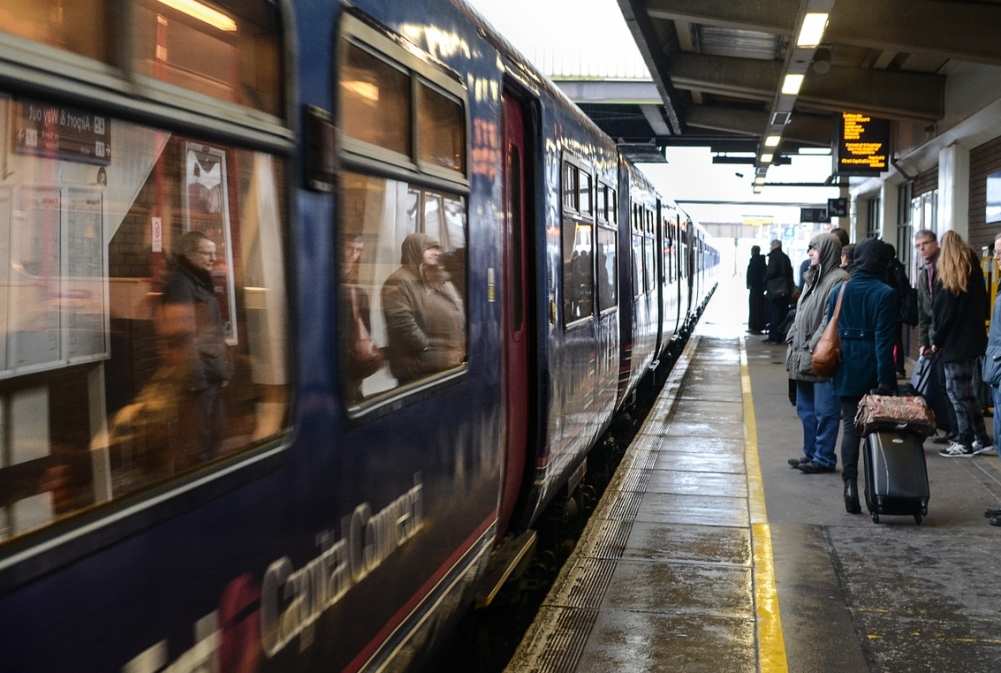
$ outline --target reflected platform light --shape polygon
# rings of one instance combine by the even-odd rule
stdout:
[[[196,0],[159,0],[160,3],[225,32],[234,32],[238,29],[235,21],[221,12],[211,8]]]

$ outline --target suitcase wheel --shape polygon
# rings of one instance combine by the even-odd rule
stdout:
[[[875,511],[870,514],[872,522],[875,523],[879,523],[880,518],[878,512]]]
[[[920,525],[922,522],[922,515],[920,514],[915,514],[914,517],[916,524]]]

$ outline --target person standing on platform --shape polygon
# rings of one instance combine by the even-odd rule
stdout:
[[[855,272],[845,286],[837,327],[841,343],[842,359],[833,379],[834,394],[839,398],[842,424],[841,456],[845,507],[849,514],[861,513],[857,484],[861,434],[855,422],[858,405],[862,396],[877,388],[881,394],[891,394],[897,389],[893,358],[893,338],[897,315],[895,291],[885,283],[887,256],[882,240],[868,238],[857,244],[854,254]],[[841,286],[832,291],[827,302],[825,326],[833,313]]]
[[[985,360],[982,372],[982,379],[986,385],[990,385],[993,404],[993,439],[996,453],[1001,457],[1001,293],[999,293],[994,302],[988,337]],[[1001,509],[993,509],[985,511],[991,526],[1001,526]],[[1001,265],[1001,233],[995,237],[993,248],[993,256],[996,264]]]
[[[762,334],[767,323],[765,308],[765,285],[764,278],[766,270],[766,261],[764,256],[760,254],[760,246],[754,245],[751,249],[751,254],[746,273],[746,285],[749,295],[748,333],[758,335]]]
[[[935,231],[927,230],[920,230],[914,235],[915,247],[923,262],[917,271],[919,350],[919,355],[929,359],[932,358],[931,340],[930,336],[934,326],[933,303],[935,295],[941,288],[936,268],[936,263],[939,257],[940,251]],[[944,405],[948,421],[948,432],[944,437],[932,439],[934,444],[952,444],[955,440],[957,421],[952,404],[947,401]],[[936,358],[934,364],[939,390],[945,391],[945,376],[942,358]]]
[[[957,422],[954,442],[938,454],[944,457],[967,457],[993,451],[992,443],[986,431],[982,410],[975,391],[973,376],[980,376],[979,357],[984,354],[988,342],[983,328],[987,317],[988,300],[982,272],[977,255],[955,231],[948,231],[943,236],[940,256],[936,264],[942,290],[936,294],[933,304],[933,328],[931,334],[932,351],[940,354],[945,374],[946,394],[955,411]]]
[[[838,435],[839,408],[831,380],[820,378],[812,369],[812,353],[822,333],[821,326],[831,290],[848,278],[848,274],[840,268],[841,244],[837,237],[827,232],[811,238],[808,251],[811,266],[806,285],[798,303],[794,320],[787,337],[788,346],[786,364],[789,378],[796,381],[796,408],[803,427],[803,456],[790,459],[788,464],[810,474],[834,472],[837,462],[835,448]]]
[[[793,271],[789,258],[782,250],[781,240],[772,240],[765,276],[765,285],[767,296],[771,309],[769,328],[769,335],[764,341],[772,343],[784,343],[785,335],[781,333],[781,326],[788,315],[790,298],[794,286]]]

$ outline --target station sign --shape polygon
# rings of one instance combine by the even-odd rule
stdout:
[[[110,164],[111,151],[109,119],[104,116],[65,106],[49,104],[29,99],[19,99],[16,104],[13,127],[13,141],[16,152],[65,160],[106,166]]]
[[[831,221],[826,208],[800,208],[800,219],[801,223],[827,223]]]
[[[847,198],[842,197],[840,198],[834,198],[828,199],[828,205],[827,210],[830,217],[848,217],[848,202]]]
[[[835,153],[834,173],[843,175],[875,176],[888,169],[890,145],[890,120],[878,119],[862,113],[852,112],[843,112],[839,117],[835,117],[834,141]]]

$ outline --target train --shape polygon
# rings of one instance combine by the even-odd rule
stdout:
[[[461,0],[148,0],[7,3],[0,10],[0,109],[3,171],[0,188],[0,448],[0,655],[3,671],[417,671],[450,636],[464,613],[491,600],[539,550],[537,531],[544,510],[576,499],[598,440],[653,372],[662,372],[713,293],[720,258],[707,231],[658,190],[578,108]],[[168,303],[164,289],[200,253],[211,260],[196,270],[207,291],[188,302]],[[220,349],[202,337],[205,323],[217,327]],[[201,248],[181,248],[194,230]]]

